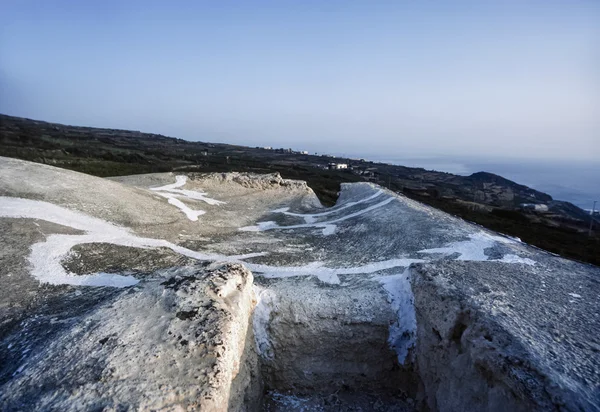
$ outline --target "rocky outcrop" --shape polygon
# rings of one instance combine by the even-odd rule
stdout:
[[[580,312],[580,319],[570,325],[570,335],[582,341],[572,341],[553,329],[563,321],[560,307],[550,309],[540,304],[534,296],[537,292],[528,288],[517,279],[507,282],[502,280],[501,267],[468,264],[457,262],[445,262],[417,265],[412,270],[412,276],[417,322],[416,358],[419,374],[424,386],[424,395],[430,410],[447,412],[468,410],[489,411],[590,411],[600,409],[598,386],[600,366],[596,349],[590,345],[594,338],[588,335],[594,321],[586,318],[586,312],[571,300],[569,311]],[[533,285],[539,280],[540,274],[532,269],[523,271]]]
[[[117,410],[124,407],[142,410],[200,410],[211,411],[238,410],[256,410],[261,396],[258,364],[252,331],[248,326],[255,301],[252,286],[252,274],[239,265],[218,265],[208,270],[180,269],[164,273],[162,277],[125,292],[79,320],[75,326],[61,334],[34,357],[26,362],[11,381],[3,387],[0,403],[2,410],[86,410],[94,409]]]
[[[296,189],[311,191],[306,182],[297,180],[283,179],[279,173],[263,174],[228,172],[230,173],[193,174],[191,176],[203,181],[212,181],[220,183],[235,183],[247,188],[266,190],[277,188]]]

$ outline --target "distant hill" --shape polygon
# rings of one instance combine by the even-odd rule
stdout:
[[[487,188],[494,186],[501,188],[509,188],[514,193],[516,193],[520,196],[518,200],[540,202],[549,202],[553,200],[551,196],[547,194],[519,184],[496,174],[485,172],[476,172],[466,178],[480,184],[484,187]]]

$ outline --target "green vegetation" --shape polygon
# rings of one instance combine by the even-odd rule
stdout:
[[[524,242],[533,245],[550,252],[563,256],[597,265],[600,265],[600,237],[596,234],[590,237],[568,225],[558,225],[553,227],[534,221],[524,214],[510,210],[494,209],[490,212],[480,211],[467,208],[456,203],[439,200],[429,197],[422,197],[412,194],[408,196],[447,212],[495,231],[519,238]]]

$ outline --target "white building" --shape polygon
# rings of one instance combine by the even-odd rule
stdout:
[[[331,170],[335,169],[336,170],[344,169],[348,169],[348,164],[342,163],[329,163],[328,168]]]
[[[522,209],[529,210],[533,210],[537,212],[547,212],[549,209],[547,205],[543,204],[538,204],[524,203],[520,205]]]

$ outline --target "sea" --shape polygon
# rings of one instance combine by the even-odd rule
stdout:
[[[429,170],[442,171],[460,175],[469,175],[476,172],[483,171],[496,174],[520,184],[530,187],[550,195],[556,200],[568,201],[585,210],[591,210],[594,201],[598,201],[596,211],[600,206],[600,161],[566,161],[499,159],[435,157],[377,158],[370,156],[369,160],[377,161],[411,167],[419,167]]]

